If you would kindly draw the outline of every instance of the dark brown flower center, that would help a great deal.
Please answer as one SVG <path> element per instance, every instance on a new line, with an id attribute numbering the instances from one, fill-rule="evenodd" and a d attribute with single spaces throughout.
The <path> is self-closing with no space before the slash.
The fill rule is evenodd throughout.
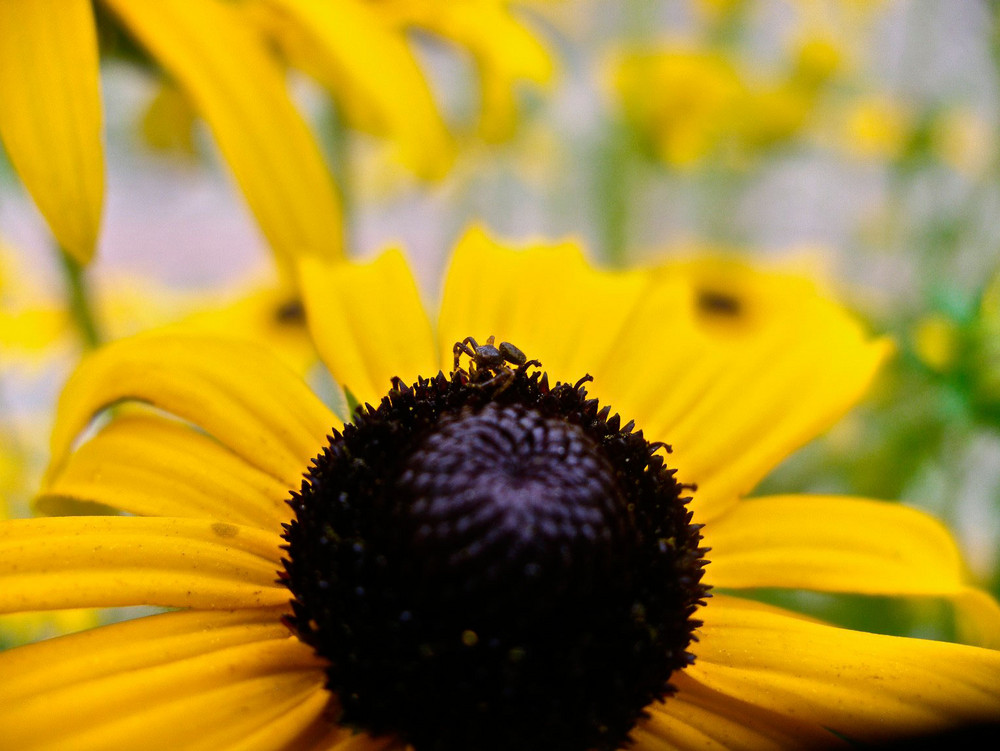
<path id="1" fill-rule="evenodd" d="M 467 369 L 406 385 L 397 380 L 378 406 L 359 409 L 342 433 L 335 433 L 291 501 L 297 517 L 288 527 L 287 583 L 293 593 L 291 627 L 328 662 L 328 687 L 338 696 L 342 722 L 377 733 L 395 732 L 421 751 L 563 750 L 612 749 L 621 745 L 646 705 L 671 693 L 668 677 L 693 659 L 688 652 L 696 607 L 707 593 L 700 583 L 703 553 L 682 490 L 655 446 L 585 395 L 584 384 L 551 386 L 530 361 L 516 366 L 473 355 Z"/>

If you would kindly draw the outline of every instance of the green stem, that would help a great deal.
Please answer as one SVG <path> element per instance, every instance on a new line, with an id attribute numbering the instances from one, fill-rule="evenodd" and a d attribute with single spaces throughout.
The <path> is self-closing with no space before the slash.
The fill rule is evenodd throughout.
<path id="1" fill-rule="evenodd" d="M 326 136 L 324 140 L 334 180 L 338 189 L 341 204 L 342 224 L 342 238 L 345 254 L 349 254 L 352 247 L 352 236 L 353 196 L 351 188 L 350 131 L 341 108 L 332 101 L 328 108 L 329 127 L 323 129 Z"/>
<path id="2" fill-rule="evenodd" d="M 61 259 L 67 291 L 69 308 L 84 346 L 89 349 L 96 348 L 101 342 L 101 338 L 96 320 L 84 271 L 80 264 L 65 251 L 60 250 L 59 255 Z"/>
<path id="3" fill-rule="evenodd" d="M 610 267 L 623 267 L 627 260 L 630 183 L 631 179 L 631 162 L 634 157 L 628 130 L 619 122 L 611 121 L 605 131 L 602 142 L 598 146 L 595 161 L 595 195 L 598 203 L 595 213 L 599 220 L 600 248 L 606 261 Z"/>

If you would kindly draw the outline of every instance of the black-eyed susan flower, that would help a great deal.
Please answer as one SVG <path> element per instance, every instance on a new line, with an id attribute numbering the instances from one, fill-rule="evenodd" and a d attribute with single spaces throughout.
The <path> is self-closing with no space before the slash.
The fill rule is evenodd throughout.
<path id="1" fill-rule="evenodd" d="M 271 247 L 279 254 L 315 253 L 333 257 L 341 252 L 339 206 L 336 190 L 313 134 L 289 97 L 285 73 L 286 63 L 298 64 L 332 92 L 351 124 L 366 128 L 394 144 L 399 160 L 423 177 L 441 176 L 451 163 L 453 144 L 426 79 L 402 31 L 411 26 L 439 32 L 472 52 L 482 74 L 484 102 L 483 123 L 487 132 L 502 132 L 511 119 L 514 83 L 524 80 L 543 81 L 551 74 L 551 63 L 540 41 L 510 13 L 502 0 L 387 3 L 364 0 L 241 0 L 232 3 L 221 0 L 101 0 L 96 6 L 102 20 L 125 31 L 178 88 L 206 122 Z M 0 6 L 0 136 L 11 161 L 60 244 L 82 264 L 92 257 L 99 230 L 104 188 L 98 37 L 92 0 L 3 0 Z"/>
<path id="2" fill-rule="evenodd" d="M 609 273 L 591 268 L 572 244 L 507 251 L 474 230 L 455 251 L 436 316 L 429 316 L 401 254 L 390 251 L 366 266 L 305 260 L 300 269 L 306 309 L 319 350 L 335 379 L 361 404 L 344 424 L 294 375 L 259 347 L 215 336 L 161 332 L 115 343 L 87 357 L 62 394 L 52 438 L 52 462 L 39 503 L 51 512 L 67 498 L 128 514 L 21 520 L 0 525 L 0 609 L 7 611 L 144 604 L 179 609 L 9 651 L 0 656 L 0 736 L 15 747 L 296 748 L 557 749 L 665 749 L 814 747 L 994 717 L 1000 712 L 1000 653 L 987 648 L 853 632 L 733 595 L 754 586 L 968 599 L 979 607 L 981 623 L 996 615 L 996 603 L 964 584 L 956 546 L 940 524 L 910 508 L 862 499 L 800 496 L 742 498 L 777 462 L 829 425 L 863 393 L 888 348 L 868 337 L 850 316 L 803 281 L 766 274 L 746 276 L 746 288 L 700 286 L 695 275 L 664 269 Z M 89 436 L 83 433 L 111 405 L 120 405 Z"/>

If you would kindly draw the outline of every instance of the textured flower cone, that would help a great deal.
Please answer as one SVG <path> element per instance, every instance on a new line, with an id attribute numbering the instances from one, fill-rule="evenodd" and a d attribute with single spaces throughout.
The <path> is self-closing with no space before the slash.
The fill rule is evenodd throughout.
<path id="1" fill-rule="evenodd" d="M 7 612 L 84 607 L 149 605 L 180 609 L 0 653 L 0 735 L 11 748 L 153 748 L 355 749 L 404 748 L 391 717 L 381 717 L 378 737 L 336 724 L 344 703 L 325 687 L 332 667 L 305 642 L 321 624 L 305 622 L 279 577 L 289 555 L 283 535 L 294 514 L 287 502 L 331 441 L 352 432 L 293 374 L 259 347 L 214 336 L 164 333 L 118 342 L 90 356 L 70 380 L 61 399 L 52 439 L 52 462 L 39 506 L 56 513 L 65 498 L 128 514 L 21 520 L 0 524 L 0 610 Z M 718 589 L 780 587 L 886 595 L 947 597 L 976 605 L 984 635 L 996 637 L 996 603 L 965 585 L 956 546 L 939 523 L 912 509 L 865 499 L 803 496 L 742 499 L 782 458 L 829 426 L 862 395 L 888 350 L 887 342 L 870 340 L 850 317 L 802 280 L 732 268 L 730 281 L 692 265 L 616 273 L 594 270 L 571 244 L 508 251 L 472 230 L 456 250 L 434 319 L 423 308 L 414 281 L 400 254 L 389 252 L 367 266 L 306 261 L 300 268 L 307 312 L 319 350 L 336 381 L 373 409 L 391 389 L 453 370 L 453 346 L 467 337 L 512 342 L 544 369 L 549 384 L 576 384 L 589 374 L 585 389 L 651 440 L 671 443 L 666 461 L 684 487 L 698 486 L 687 506 L 709 552 L 703 582 Z M 755 749 L 824 747 L 846 737 L 869 742 L 1000 715 L 1000 652 L 981 647 L 884 636 L 842 629 L 730 595 L 714 594 L 694 611 L 693 662 L 672 672 L 664 700 L 650 702 L 631 730 L 632 749 Z M 524 384 L 507 380 L 500 365 L 498 380 L 471 382 L 507 399 Z M 82 435 L 97 415 L 124 402 L 95 433 Z M 495 747 L 506 729 L 496 726 L 480 747 Z M 509 748 L 531 747 L 529 741 L 506 740 Z"/>

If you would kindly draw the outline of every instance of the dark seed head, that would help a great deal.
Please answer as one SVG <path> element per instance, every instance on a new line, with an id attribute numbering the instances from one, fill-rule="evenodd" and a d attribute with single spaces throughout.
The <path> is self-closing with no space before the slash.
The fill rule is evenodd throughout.
<path id="1" fill-rule="evenodd" d="M 377 733 L 396 733 L 422 751 L 566 750 L 613 749 L 626 742 L 631 728 L 649 703 L 670 694 L 669 675 L 689 664 L 694 610 L 707 593 L 700 583 L 703 552 L 679 485 L 653 446 L 587 397 L 582 384 L 549 386 L 543 375 L 477 365 L 408 386 L 398 381 L 378 407 L 357 411 L 355 422 L 334 436 L 291 501 L 297 516 L 288 528 L 287 583 L 294 594 L 292 628 L 328 662 L 328 686 L 339 698 L 342 722 Z"/>
<path id="2" fill-rule="evenodd" d="M 704 289 L 699 291 L 697 298 L 698 309 L 704 314 L 725 317 L 738 317 L 743 311 L 743 305 L 737 297 L 725 292 L 709 289 Z"/>

